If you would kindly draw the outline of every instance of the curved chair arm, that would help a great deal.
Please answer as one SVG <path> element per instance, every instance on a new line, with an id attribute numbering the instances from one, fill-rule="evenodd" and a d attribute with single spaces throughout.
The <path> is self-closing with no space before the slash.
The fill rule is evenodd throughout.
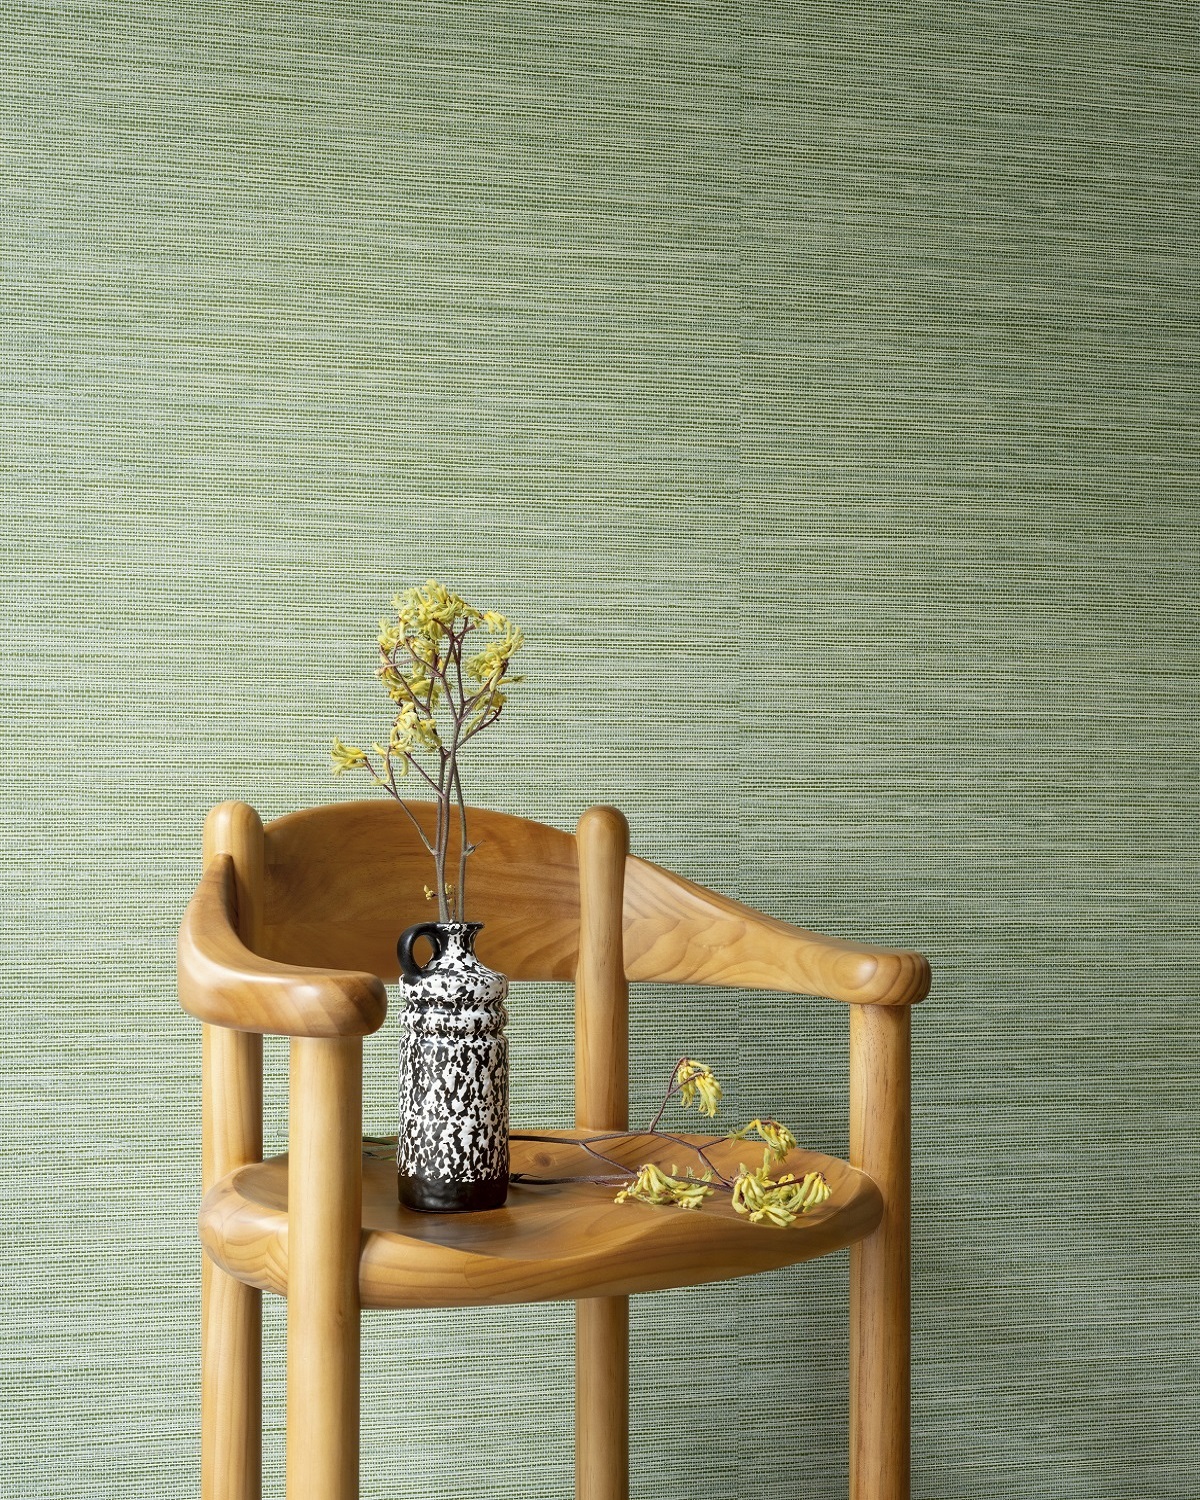
<path id="1" fill-rule="evenodd" d="M 178 947 L 179 991 L 183 1008 L 206 1023 L 238 1031 L 315 1038 L 363 1036 L 379 1029 L 385 1017 L 388 997 L 382 980 L 368 973 L 300 967 L 278 963 L 255 954 L 242 942 L 237 930 L 234 867 L 230 854 L 219 854 L 211 860 L 186 911 L 180 931 Z"/>
<path id="2" fill-rule="evenodd" d="M 930 990 L 929 962 L 920 953 L 867 946 L 819 935 L 778 920 L 695 884 L 641 858 L 630 856 L 626 861 L 623 916 L 625 971 L 628 980 L 737 986 L 823 996 L 853 1004 L 904 1006 L 919 1002 Z"/>

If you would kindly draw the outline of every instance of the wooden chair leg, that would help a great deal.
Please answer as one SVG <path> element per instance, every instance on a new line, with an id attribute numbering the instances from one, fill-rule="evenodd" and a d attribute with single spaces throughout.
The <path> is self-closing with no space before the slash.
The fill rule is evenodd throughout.
<path id="1" fill-rule="evenodd" d="M 261 1293 L 228 1276 L 205 1257 L 202 1264 L 201 1307 L 201 1500 L 261 1500 L 262 1443 L 261 1366 Z"/>
<path id="2" fill-rule="evenodd" d="M 629 1500 L 629 1375 L 628 1297 L 579 1299 L 576 1307 L 576 1500 Z"/>
<path id="3" fill-rule="evenodd" d="M 201 1500 L 262 1500 L 262 1341 L 261 1292 L 234 1279 L 202 1255 L 201 1280 Z M 206 1026 L 202 1028 L 203 1118 L 203 1184 L 206 1191 L 225 1173 L 262 1157 L 262 1037 Z"/>
<path id="4" fill-rule="evenodd" d="M 576 993 L 576 1124 L 590 1130 L 624 1130 L 628 1123 L 628 984 L 625 978 L 623 950 L 623 887 L 629 840 L 627 821 L 615 808 L 595 807 L 582 814 L 578 827 L 581 921 Z M 627 1296 L 580 1299 L 576 1305 L 576 1500 L 627 1500 L 629 1489 L 629 1344 Z"/>
<path id="5" fill-rule="evenodd" d="M 362 1041 L 356 1037 L 341 1039 L 294 1039 L 291 1045 L 287 1345 L 287 1500 L 357 1500 L 359 1493 L 359 1365 L 360 1341 L 359 1264 L 361 1237 L 361 1149 Z"/>
<path id="6" fill-rule="evenodd" d="M 910 1013 L 907 1007 L 853 1006 L 850 1019 L 850 1161 L 877 1181 L 886 1203 L 882 1222 L 873 1234 L 850 1249 L 850 1500 L 910 1500 L 910 1201 L 911 1197 L 910 1048 Z"/>

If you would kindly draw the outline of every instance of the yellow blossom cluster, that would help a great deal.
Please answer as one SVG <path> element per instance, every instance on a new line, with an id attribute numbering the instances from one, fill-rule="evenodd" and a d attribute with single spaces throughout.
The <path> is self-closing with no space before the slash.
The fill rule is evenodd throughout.
<path id="1" fill-rule="evenodd" d="M 436 580 L 431 578 L 423 588 L 414 586 L 395 596 L 392 602 L 397 614 L 399 633 L 398 640 L 411 635 L 422 636 L 436 642 L 449 629 L 461 620 L 476 624 L 483 618 L 482 613 Z"/>
<path id="2" fill-rule="evenodd" d="M 754 1119 L 740 1129 L 730 1134 L 728 1140 L 745 1140 L 756 1135 L 767 1144 L 768 1155 L 777 1162 L 782 1161 L 797 1144 L 795 1137 L 788 1127 L 773 1119 Z"/>
<path id="3" fill-rule="evenodd" d="M 828 1182 L 820 1172 L 808 1172 L 799 1182 L 793 1173 L 782 1174 L 777 1180 L 770 1176 L 772 1157 L 768 1148 L 760 1168 L 752 1170 L 741 1164 L 733 1187 L 732 1202 L 735 1211 L 756 1223 L 765 1222 L 776 1227 L 786 1227 L 809 1209 L 825 1201 L 832 1194 Z"/>
<path id="4" fill-rule="evenodd" d="M 392 701 L 411 709 L 415 712 L 419 709 L 431 715 L 443 697 L 442 682 L 434 675 L 443 665 L 438 648 L 418 638 L 412 638 L 406 644 L 415 665 L 407 674 L 399 669 L 387 651 L 381 650 L 384 660 L 376 673 Z M 392 655 L 399 649 L 398 645 L 391 648 Z"/>
<path id="5" fill-rule="evenodd" d="M 345 744 L 339 739 L 335 737 L 331 753 L 334 763 L 333 769 L 335 776 L 347 770 L 360 769 L 368 764 L 366 753 L 358 747 Z"/>
<path id="6" fill-rule="evenodd" d="M 408 774 L 411 755 L 415 749 L 435 750 L 441 743 L 436 722 L 430 718 L 422 718 L 413 705 L 407 704 L 399 713 L 393 723 L 387 748 L 376 743 L 373 747 L 377 753 L 386 760 L 391 756 L 396 756 L 402 776 Z"/>
<path id="7" fill-rule="evenodd" d="M 694 1178 L 690 1170 L 684 1177 L 679 1176 L 677 1167 L 673 1164 L 669 1175 L 653 1163 L 646 1163 L 639 1169 L 633 1182 L 616 1195 L 615 1201 L 619 1203 L 633 1199 L 656 1205 L 674 1204 L 682 1209 L 697 1209 L 713 1189 L 708 1185 L 712 1177 L 711 1171 L 702 1178 Z"/>
<path id="8" fill-rule="evenodd" d="M 335 739 L 332 747 L 333 773 L 366 770 L 374 782 L 404 808 L 420 840 L 434 860 L 439 919 L 450 920 L 446 894 L 456 893 L 459 920 L 464 920 L 466 861 L 474 849 L 467 835 L 467 813 L 457 758 L 470 739 L 496 721 L 507 699 L 501 687 L 523 679 L 508 675 L 512 658 L 524 643 L 523 631 L 495 610 L 481 611 L 435 579 L 393 596 L 394 619 L 381 618 L 377 637 L 381 661 L 376 672 L 396 709 L 386 742 L 373 744 L 374 758 L 364 748 Z M 437 825 L 430 836 L 413 815 L 396 781 L 414 770 L 434 794 Z M 453 802 L 458 802 L 458 891 L 445 881 Z M 472 656 L 467 649 L 467 638 L 477 631 L 487 643 Z M 432 756 L 432 766 L 422 762 L 421 753 Z"/>
<path id="9" fill-rule="evenodd" d="M 691 1059 L 683 1059 L 677 1068 L 676 1081 L 680 1095 L 680 1104 L 687 1109 L 698 1098 L 698 1108 L 701 1113 L 711 1117 L 715 1115 L 723 1092 L 710 1067 Z"/>
<path id="10" fill-rule="evenodd" d="M 465 669 L 473 680 L 482 683 L 498 682 L 512 656 L 524 643 L 524 634 L 520 627 L 514 627 L 503 616 L 490 611 L 484 617 L 486 630 L 497 633 L 499 638 L 489 642 L 481 651 L 467 661 Z M 508 680 L 517 681 L 522 679 L 514 678 Z"/>
<path id="11" fill-rule="evenodd" d="M 456 725 L 460 744 L 499 713 L 508 698 L 499 685 L 520 682 L 522 677 L 508 675 L 511 659 L 524 643 L 524 632 L 496 610 L 481 611 L 432 578 L 424 586 L 411 588 L 393 598 L 396 620 L 380 619 L 378 640 L 382 661 L 377 673 L 392 700 L 401 706 L 390 749 L 405 758 L 415 749 L 436 750 L 445 747 L 434 716 L 454 677 L 463 692 Z M 461 648 L 466 635 L 480 629 L 492 638 L 478 653 L 466 658 Z M 464 677 L 475 685 L 468 697 L 463 684 Z M 402 651 L 412 661 L 401 666 L 397 659 Z M 407 759 L 401 759 L 402 774 L 407 774 Z"/>
<path id="12" fill-rule="evenodd" d="M 460 702 L 452 706 L 457 747 L 497 715 L 507 699 L 498 684 L 520 682 L 523 678 L 507 675 L 511 659 L 524 643 L 524 632 L 496 610 L 481 611 L 433 578 L 422 587 L 413 587 L 394 597 L 395 620 L 380 619 L 378 641 L 382 662 L 376 673 L 398 710 L 386 745 L 377 743 L 371 747 L 384 762 L 384 773 L 393 768 L 407 776 L 415 751 L 452 751 L 451 739 L 443 739 L 436 712 L 453 682 L 461 688 L 463 675 L 479 685 L 470 692 L 463 688 Z M 376 774 L 365 749 L 335 739 L 332 752 L 334 774 L 366 768 L 381 786 L 388 787 L 389 777 Z M 478 628 L 493 637 L 479 653 L 464 660 L 463 637 Z"/>
<path id="13" fill-rule="evenodd" d="M 616 1197 L 618 1203 L 632 1199 L 654 1205 L 674 1204 L 685 1209 L 697 1209 L 714 1191 L 714 1180 L 730 1191 L 733 1210 L 755 1223 L 785 1228 L 810 1209 L 825 1201 L 832 1193 L 826 1178 L 819 1172 L 808 1172 L 800 1181 L 790 1172 L 775 1177 L 771 1174 L 798 1144 L 792 1130 L 773 1118 L 755 1118 L 726 1138 L 731 1141 L 758 1138 L 765 1146 L 761 1167 L 751 1169 L 740 1163 L 737 1176 L 731 1180 L 715 1169 L 705 1150 L 692 1138 L 690 1142 L 709 1169 L 698 1179 L 689 1168 L 683 1177 L 674 1164 L 668 1173 L 654 1163 L 644 1163 Z M 694 1059 L 684 1058 L 676 1065 L 664 1104 L 649 1130 L 654 1135 L 667 1102 L 676 1093 L 683 1108 L 696 1102 L 701 1113 L 714 1116 L 723 1092 L 710 1067 Z"/>

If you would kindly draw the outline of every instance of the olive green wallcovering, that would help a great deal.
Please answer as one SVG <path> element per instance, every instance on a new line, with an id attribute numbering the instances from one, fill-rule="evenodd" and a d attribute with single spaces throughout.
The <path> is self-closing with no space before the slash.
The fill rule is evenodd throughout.
<path id="1" fill-rule="evenodd" d="M 0 6 L 5 447 L 5 947 L 0 1496 L 169 1500 L 195 1494 L 197 1032 L 173 1000 L 173 941 L 209 804 L 238 795 L 269 815 L 363 790 L 326 775 L 329 739 L 375 729 L 372 624 L 395 587 L 436 574 L 527 624 L 529 684 L 471 771 L 475 799 L 567 826 L 594 800 L 625 807 L 637 850 L 792 920 L 929 951 L 938 988 L 916 1018 L 914 1492 L 925 1499 L 1194 1500 L 1199 1461 L 1195 865 L 1196 19 L 1184 4 L 630 4 L 120 3 Z M 634 1494 L 646 1497 L 832 1497 L 845 1492 L 845 1264 L 841 1257 L 752 1282 L 636 1302 Z M 570 1309 L 367 1319 L 365 1496 L 568 1496 L 570 1489 Z M 812 1001 L 659 991 L 638 997 L 636 1109 L 685 1046 L 722 1071 L 732 1112 L 778 1111 L 816 1145 L 845 1148 L 845 1014 Z M 524 989 L 513 1004 L 517 1118 L 564 1122 L 571 1106 L 567 996 Z M 369 1047 L 369 1125 L 390 1127 L 392 1026 Z M 272 1307 L 268 1474 L 281 1492 L 279 1312 Z M 281 1052 L 273 1050 L 271 1140 L 283 1140 Z"/>

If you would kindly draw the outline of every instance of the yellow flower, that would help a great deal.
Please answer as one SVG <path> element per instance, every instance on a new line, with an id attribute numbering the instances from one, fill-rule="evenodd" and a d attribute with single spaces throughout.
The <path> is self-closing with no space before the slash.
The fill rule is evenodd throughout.
<path id="1" fill-rule="evenodd" d="M 640 1167 L 633 1182 L 617 1194 L 614 1201 L 620 1203 L 632 1198 L 649 1204 L 662 1205 L 673 1203 L 683 1209 L 693 1210 L 699 1208 L 704 1198 L 713 1192 L 706 1179 L 682 1178 L 666 1174 L 652 1162 Z"/>
<path id="2" fill-rule="evenodd" d="M 793 1133 L 785 1126 L 773 1119 L 755 1119 L 737 1131 L 730 1133 L 729 1140 L 746 1140 L 754 1133 L 767 1144 L 770 1155 L 777 1161 L 782 1161 L 790 1150 L 794 1149 L 797 1143 Z"/>
<path id="3" fill-rule="evenodd" d="M 403 627 L 381 617 L 379 625 L 378 644 L 382 652 L 389 655 L 397 649 L 403 639 Z"/>
<path id="4" fill-rule="evenodd" d="M 482 683 L 488 681 L 494 676 L 498 676 L 504 665 L 498 662 L 491 647 L 467 660 L 466 667 L 467 676 L 474 681 Z"/>
<path id="5" fill-rule="evenodd" d="M 699 1096 L 698 1112 L 712 1117 L 716 1114 L 722 1090 L 710 1068 L 692 1059 L 685 1059 L 677 1066 L 676 1081 L 679 1089 L 681 1106 L 687 1108 Z"/>
<path id="6" fill-rule="evenodd" d="M 331 754 L 334 764 L 333 771 L 336 776 L 347 770 L 358 769 L 367 765 L 367 759 L 365 751 L 356 746 L 344 744 L 340 739 L 334 738 Z"/>
<path id="7" fill-rule="evenodd" d="M 809 1209 L 825 1201 L 832 1194 L 828 1182 L 820 1172 L 810 1172 L 798 1183 L 792 1173 L 784 1174 L 777 1180 L 770 1176 L 771 1154 L 769 1148 L 760 1167 L 752 1171 L 742 1163 L 733 1189 L 732 1205 L 736 1211 L 754 1223 L 766 1222 L 776 1227 L 786 1227 Z"/>
<path id="8" fill-rule="evenodd" d="M 415 627 L 435 640 L 458 620 L 477 622 L 482 618 L 480 612 L 436 579 L 429 579 L 423 587 L 413 587 L 392 599 L 400 624 L 406 631 Z"/>
<path id="9" fill-rule="evenodd" d="M 513 627 L 501 616 L 493 614 L 494 625 L 489 625 L 489 631 L 493 629 L 504 631 L 501 639 L 489 641 L 480 652 L 467 661 L 466 670 L 472 680 L 494 687 L 504 673 L 511 658 L 524 644 L 524 631 L 518 627 Z"/>
<path id="10" fill-rule="evenodd" d="M 436 724 L 430 720 L 418 718 L 413 725 L 413 732 L 416 740 L 426 749 L 435 749 L 442 745 Z"/>

